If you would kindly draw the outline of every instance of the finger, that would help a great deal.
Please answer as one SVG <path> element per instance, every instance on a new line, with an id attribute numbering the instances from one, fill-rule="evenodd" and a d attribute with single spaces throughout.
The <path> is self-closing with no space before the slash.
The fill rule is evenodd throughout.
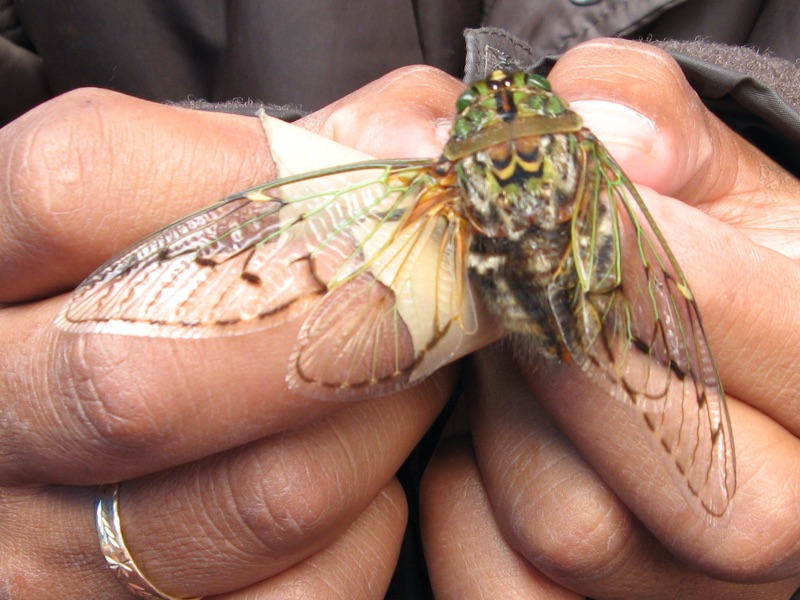
<path id="1" fill-rule="evenodd" d="M 22 301 L 70 288 L 113 253 L 171 221 L 235 191 L 269 179 L 272 173 L 266 140 L 257 119 L 187 110 L 151 103 L 107 91 L 87 89 L 68 93 L 39 107 L 0 130 L 0 281 L 5 282 L 0 292 L 0 302 Z"/>
<path id="2" fill-rule="evenodd" d="M 602 478 L 666 548 L 683 562 L 702 572 L 719 578 L 741 580 L 766 580 L 783 579 L 800 572 L 800 555 L 797 550 L 800 539 L 800 527 L 791 515 L 796 509 L 796 496 L 788 491 L 799 485 L 797 440 L 774 422 L 743 403 L 732 401 L 729 406 L 737 453 L 737 488 L 725 522 L 714 524 L 687 500 L 688 488 L 676 470 L 671 458 L 655 441 L 640 416 L 627 405 L 609 396 L 575 369 L 548 362 L 524 367 L 523 373 L 543 407 Z"/>
<path id="3" fill-rule="evenodd" d="M 3 362 L 0 394 L 7 399 L 0 425 L 0 477 L 4 483 L 39 482 L 90 484 L 125 479 L 177 465 L 306 423 L 342 408 L 344 403 L 301 396 L 287 390 L 286 377 L 291 354 L 301 323 L 296 320 L 270 330 L 269 334 L 194 340 L 169 340 L 120 336 L 63 334 L 52 325 L 60 304 L 56 299 L 25 307 L 12 307 L 0 312 L 0 356 Z M 445 400 L 452 386 L 453 371 L 444 370 L 416 387 L 392 396 L 396 399 L 430 396 L 433 404 Z"/>
<path id="4" fill-rule="evenodd" d="M 86 590 L 92 590 L 88 597 L 115 599 L 125 598 L 124 591 L 113 576 L 109 577 L 109 570 L 94 532 L 92 509 L 95 489 L 54 486 L 31 486 L 26 488 L 4 489 L 0 495 L 0 521 L 3 525 L 0 550 L 0 598 L 55 597 L 78 600 L 87 597 Z"/>
<path id="5" fill-rule="evenodd" d="M 471 451 L 464 437 L 457 441 L 451 440 L 437 452 L 426 469 L 420 496 L 423 539 L 427 564 L 435 597 L 443 600 L 467 598 L 550 599 L 577 600 L 584 597 L 565 589 L 526 564 L 512 547 L 508 545 L 498 528 Z"/>
<path id="6" fill-rule="evenodd" d="M 391 480 L 395 471 L 429 424 L 416 419 L 420 408 L 433 418 L 439 408 L 421 397 L 415 407 L 385 399 L 353 406 L 324 421 L 264 439 L 247 446 L 176 469 L 120 484 L 119 514 L 128 550 L 146 577 L 160 589 L 178 596 L 207 595 L 232 591 L 256 583 L 288 569 L 333 544 Z M 33 519 L 29 502 L 19 502 L 13 522 L 36 525 L 30 535 L 21 539 L 3 535 L 3 544 L 25 563 L 35 565 L 44 558 L 37 548 L 57 548 L 60 542 L 79 543 L 87 555 L 97 548 L 97 538 L 82 516 L 91 514 L 91 502 L 64 504 L 57 495 L 38 494 L 37 503 L 49 497 L 50 504 L 69 516 L 62 523 L 50 518 Z M 373 530 L 377 545 L 395 544 L 393 529 Z M 76 579 L 50 568 L 52 586 Z M 83 577 L 92 580 L 98 562 L 88 562 Z M 103 572 L 110 581 L 115 577 L 104 567 Z M 73 522 L 84 526 L 76 531 Z"/>
<path id="7" fill-rule="evenodd" d="M 619 401 L 585 394 L 580 398 L 562 390 L 570 386 L 565 375 L 545 366 L 538 368 L 533 394 L 505 354 L 494 350 L 483 353 L 472 371 L 475 375 L 472 419 L 475 450 L 481 475 L 501 531 L 510 545 L 545 574 L 569 588 L 594 597 L 736 597 L 750 590 L 749 586 L 720 581 L 703 573 L 714 573 L 741 580 L 783 580 L 760 590 L 790 590 L 796 582 L 796 565 L 780 562 L 793 549 L 785 547 L 773 554 L 763 547 L 783 537 L 775 526 L 785 527 L 787 518 L 781 507 L 770 532 L 764 535 L 748 530 L 750 518 L 760 519 L 756 510 L 766 510 L 765 506 L 738 505 L 726 527 L 714 527 L 685 515 L 675 518 L 683 499 L 670 478 L 659 472 L 661 460 L 641 438 Z M 686 563 L 675 558 L 639 524 L 615 492 L 638 514 L 645 513 L 647 527 Z M 556 421 L 576 442 L 582 454 L 566 439 L 542 408 L 552 412 Z M 744 464 L 745 479 L 754 478 L 748 465 Z M 586 456 L 604 479 L 600 478 L 582 456 Z M 744 488 L 745 501 L 753 493 Z M 556 399 L 553 388 L 563 388 Z M 745 446 L 752 441 L 745 435 Z"/>
<path id="8" fill-rule="evenodd" d="M 786 491 L 799 483 L 797 471 L 798 441 L 772 421 L 746 405 L 734 401 L 729 405 L 737 452 L 737 487 L 727 522 L 715 525 L 686 501 L 687 485 L 675 470 L 669 455 L 654 442 L 641 419 L 630 407 L 609 396 L 575 369 L 545 362 L 537 366 L 526 366 L 524 374 L 546 410 L 613 490 L 669 551 L 694 568 L 717 577 L 738 579 L 785 578 L 800 571 L 800 555 L 797 550 L 800 529 L 790 515 L 796 509 L 796 497 Z"/>
<path id="9" fill-rule="evenodd" d="M 89 508 L 93 500 L 93 490 L 88 488 L 49 488 L 45 493 L 32 491 L 27 510 L 9 513 L 6 506 L 0 503 L 0 511 L 20 526 L 10 533 L 18 538 L 3 536 L 3 551 L 0 555 L 0 595 L 5 598 L 50 596 L 68 600 L 82 600 L 87 597 L 124 600 L 131 597 L 111 573 L 102 555 L 96 538 L 91 539 L 94 529 Z M 406 520 L 405 496 L 398 483 L 393 480 L 344 533 L 328 546 L 299 563 L 274 576 L 239 591 L 222 596 L 231 600 L 242 598 L 330 597 L 335 598 L 383 598 L 395 566 Z M 59 532 L 62 536 L 34 537 L 42 524 L 49 524 L 51 533 Z M 25 520 L 32 515 L 38 519 L 25 527 Z M 20 505 L 23 493 L 14 500 Z"/>
<path id="10" fill-rule="evenodd" d="M 800 436 L 800 374 L 794 360 L 800 353 L 800 338 L 785 333 L 800 327 L 800 313 L 796 307 L 796 299 L 800 293 L 800 265 L 782 254 L 754 243 L 749 237 L 722 223 L 689 207 L 654 194 L 646 194 L 647 203 L 685 275 L 702 314 L 703 322 L 726 393 L 749 404 L 771 417 L 796 436 Z"/>
<path id="11" fill-rule="evenodd" d="M 410 405 L 386 398 L 355 405 L 324 420 L 255 443 L 239 451 L 227 453 L 223 460 L 210 459 L 193 468 L 124 484 L 120 501 L 130 535 L 125 534 L 130 552 L 157 586 L 186 595 L 211 594 L 241 587 L 282 571 L 330 545 L 388 483 L 442 406 L 422 397 Z M 164 515 L 179 515 L 188 507 L 194 507 L 182 522 L 174 519 L 178 531 L 164 531 Z M 185 556 L 180 563 L 164 563 L 162 556 Z M 422 410 L 429 418 L 418 418 Z M 163 499 L 154 505 L 153 497 Z"/>
<path id="12" fill-rule="evenodd" d="M 343 600 L 379 600 L 384 598 L 394 571 L 403 537 L 407 510 L 404 492 L 397 481 L 393 480 L 367 508 L 361 516 L 332 544 L 299 564 L 249 588 L 222 596 L 219 600 L 237 600 L 241 598 L 257 598 L 261 600 L 295 598 L 327 598 Z"/>
<path id="13" fill-rule="evenodd" d="M 587 124 L 609 148 L 633 181 L 697 206 L 725 221 L 755 228 L 764 221 L 764 207 L 782 211 L 780 215 L 769 215 L 781 224 L 796 221 L 799 214 L 800 187 L 796 180 L 724 125 L 705 108 L 684 77 L 676 62 L 661 50 L 649 45 L 621 40 L 597 40 L 579 46 L 564 54 L 549 75 L 555 91 L 564 96 L 585 119 Z"/>
<path id="14" fill-rule="evenodd" d="M 368 154 L 384 158 L 413 158 L 438 157 L 449 134 L 456 99 L 463 89 L 463 84 L 445 73 L 433 68 L 421 65 L 401 68 L 364 87 L 302 120 L 298 124 Z"/>

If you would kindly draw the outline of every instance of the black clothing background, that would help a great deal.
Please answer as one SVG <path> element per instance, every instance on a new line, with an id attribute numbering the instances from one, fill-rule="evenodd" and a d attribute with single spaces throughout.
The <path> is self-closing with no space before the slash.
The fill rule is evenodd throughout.
<path id="1" fill-rule="evenodd" d="M 43 101 L 75 87 L 98 86 L 157 101 L 178 101 L 191 97 L 215 101 L 248 98 L 274 104 L 295 104 L 312 111 L 401 65 L 425 62 L 460 77 L 464 62 L 463 29 L 486 26 L 502 28 L 528 42 L 535 56 L 558 54 L 584 40 L 604 35 L 648 36 L 660 39 L 693 40 L 698 37 L 727 44 L 755 46 L 793 62 L 800 57 L 800 6 L 793 0 L 603 0 L 585 7 L 570 0 L 219 0 L 80 0 L 0 0 L 0 125 Z"/>

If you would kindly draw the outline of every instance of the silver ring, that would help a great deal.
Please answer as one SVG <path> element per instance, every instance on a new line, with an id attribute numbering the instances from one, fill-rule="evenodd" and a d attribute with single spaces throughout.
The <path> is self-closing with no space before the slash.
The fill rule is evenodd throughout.
<path id="1" fill-rule="evenodd" d="M 119 512 L 119 483 L 99 486 L 97 490 L 95 510 L 96 526 L 102 552 L 108 565 L 126 589 L 136 597 L 151 600 L 201 600 L 201 597 L 187 598 L 178 598 L 162 592 L 149 581 L 138 568 L 125 545 L 121 528 Z"/>

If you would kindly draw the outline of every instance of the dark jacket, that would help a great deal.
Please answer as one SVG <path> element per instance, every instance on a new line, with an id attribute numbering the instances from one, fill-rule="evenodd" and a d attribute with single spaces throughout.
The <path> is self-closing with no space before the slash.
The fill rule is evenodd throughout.
<path id="1" fill-rule="evenodd" d="M 462 30 L 484 26 L 501 28 L 528 42 L 535 56 L 558 54 L 589 38 L 613 35 L 683 40 L 703 39 L 734 45 L 751 45 L 792 62 L 800 58 L 800 11 L 795 0 L 724 0 L 725 11 L 719 10 L 719 0 L 375 0 L 143 0 L 113 3 L 105 0 L 0 0 L 0 125 L 50 97 L 80 86 L 99 86 L 158 101 L 181 100 L 189 96 L 215 101 L 247 97 L 275 104 L 296 104 L 312 111 L 398 66 L 425 62 L 459 77 L 463 71 L 465 48 Z"/>

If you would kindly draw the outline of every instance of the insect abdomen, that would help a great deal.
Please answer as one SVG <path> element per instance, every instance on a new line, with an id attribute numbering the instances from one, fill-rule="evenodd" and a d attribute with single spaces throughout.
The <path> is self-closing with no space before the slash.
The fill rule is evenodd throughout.
<path id="1" fill-rule="evenodd" d="M 481 291 L 485 306 L 499 319 L 506 331 L 531 337 L 534 346 L 545 355 L 558 356 L 563 354 L 562 334 L 554 316 L 555 311 L 560 322 L 571 321 L 570 309 L 564 293 L 553 294 L 551 287 L 556 272 L 569 245 L 568 222 L 556 231 L 537 231 L 521 240 L 475 236 L 472 243 L 469 265 L 472 283 Z"/>

